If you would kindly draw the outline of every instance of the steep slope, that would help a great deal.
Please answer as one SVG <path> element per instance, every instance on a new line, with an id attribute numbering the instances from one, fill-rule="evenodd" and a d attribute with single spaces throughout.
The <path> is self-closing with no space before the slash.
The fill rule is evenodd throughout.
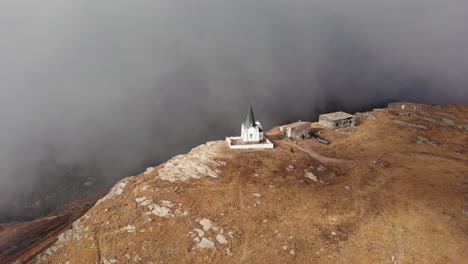
<path id="1" fill-rule="evenodd" d="M 403 110 L 400 103 L 359 115 L 357 127 L 335 131 L 323 130 L 313 123 L 313 129 L 333 143 L 329 145 L 322 145 L 313 140 L 290 141 L 279 137 L 275 128 L 267 134 L 277 146 L 272 150 L 229 150 L 224 141 L 211 142 L 193 149 L 190 153 L 176 157 L 139 175 L 127 178 L 116 184 L 109 194 L 73 224 L 73 228 L 61 234 L 56 243 L 37 257 L 36 263 L 344 263 L 461 263 L 468 259 L 468 199 L 467 195 L 468 151 L 468 106 L 430 106 L 406 103 Z"/>

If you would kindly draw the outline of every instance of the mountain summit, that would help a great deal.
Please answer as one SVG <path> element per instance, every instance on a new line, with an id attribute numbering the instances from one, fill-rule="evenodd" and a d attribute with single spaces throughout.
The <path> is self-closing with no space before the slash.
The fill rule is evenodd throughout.
<path id="1" fill-rule="evenodd" d="M 40 254 L 34 261 L 38 263 L 341 263 L 461 263 L 467 259 L 468 202 L 466 194 L 468 107 L 459 105 L 433 106 L 405 103 L 396 103 L 387 108 L 357 114 L 356 127 L 339 130 L 326 130 L 313 123 L 312 130 L 332 143 L 326 146 L 314 140 L 292 140 L 280 138 L 277 127 L 266 133 L 276 148 L 267 150 L 230 150 L 224 141 L 209 142 L 138 175 L 121 180 L 68 230 L 59 235 L 56 242 Z"/>

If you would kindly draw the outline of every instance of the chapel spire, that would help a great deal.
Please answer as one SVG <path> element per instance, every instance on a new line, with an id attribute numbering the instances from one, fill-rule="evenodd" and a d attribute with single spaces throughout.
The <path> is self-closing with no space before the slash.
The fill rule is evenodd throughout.
<path id="1" fill-rule="evenodd" d="M 256 125 L 253 111 L 252 104 L 250 107 L 250 111 L 249 111 L 245 120 L 243 124 L 244 124 L 244 127 L 255 127 Z"/>

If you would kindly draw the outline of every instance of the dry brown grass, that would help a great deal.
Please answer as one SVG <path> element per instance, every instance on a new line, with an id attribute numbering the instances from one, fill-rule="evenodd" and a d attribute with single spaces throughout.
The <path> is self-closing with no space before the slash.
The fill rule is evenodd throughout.
<path id="1" fill-rule="evenodd" d="M 321 130 L 321 135 L 331 141 L 331 145 L 322 145 L 313 140 L 297 141 L 302 149 L 312 149 L 320 155 L 353 160 L 349 163 L 331 162 L 322 164 L 297 147 L 291 153 L 291 146 L 274 135 L 276 130 L 269 132 L 277 148 L 270 150 L 251 150 L 231 151 L 223 147 L 219 156 L 226 162 L 218 178 L 205 178 L 184 183 L 171 183 L 156 179 L 154 174 L 132 176 L 123 194 L 115 199 L 105 201 L 88 211 L 89 219 L 82 219 L 81 225 L 90 229 L 95 239 L 70 240 L 45 262 L 56 263 L 92 263 L 115 258 L 120 263 L 133 262 L 137 255 L 143 263 L 265 263 L 464 263 L 468 258 L 468 218 L 461 211 L 468 202 L 467 191 L 467 131 L 453 126 L 444 126 L 409 116 L 393 116 L 385 110 L 373 112 L 377 120 L 358 119 L 359 127 L 336 131 Z M 233 233 L 226 246 L 218 244 L 212 249 L 197 249 L 188 232 L 200 227 L 196 220 L 207 217 L 217 226 Z M 145 215 L 145 208 L 136 204 L 134 199 L 143 196 L 156 200 L 170 200 L 189 212 L 185 217 L 163 218 Z M 417 105 L 418 110 L 434 115 L 443 112 L 457 122 L 467 124 L 468 106 L 431 106 Z M 431 129 L 426 131 L 394 124 L 392 118 L 425 125 Z M 438 146 L 416 144 L 416 135 L 426 136 L 438 142 Z M 316 183 L 304 177 L 304 169 L 313 172 L 319 179 Z M 137 231 L 131 234 L 121 229 L 128 225 L 137 226 Z M 225 248 L 231 249 L 232 257 L 226 254 Z M 313 124 L 314 130 L 318 130 L 317 124 Z M 142 186 L 149 186 L 144 192 Z M 262 194 L 258 198 L 253 193 Z"/>

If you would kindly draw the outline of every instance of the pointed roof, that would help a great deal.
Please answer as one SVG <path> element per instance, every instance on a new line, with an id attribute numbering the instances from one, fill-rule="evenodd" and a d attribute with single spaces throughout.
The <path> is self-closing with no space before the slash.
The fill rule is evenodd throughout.
<path id="1" fill-rule="evenodd" d="M 253 113 L 252 104 L 250 107 L 250 111 L 249 111 L 245 120 L 243 124 L 244 124 L 244 127 L 254 127 L 256 126 L 255 121 L 254 115 Z"/>

